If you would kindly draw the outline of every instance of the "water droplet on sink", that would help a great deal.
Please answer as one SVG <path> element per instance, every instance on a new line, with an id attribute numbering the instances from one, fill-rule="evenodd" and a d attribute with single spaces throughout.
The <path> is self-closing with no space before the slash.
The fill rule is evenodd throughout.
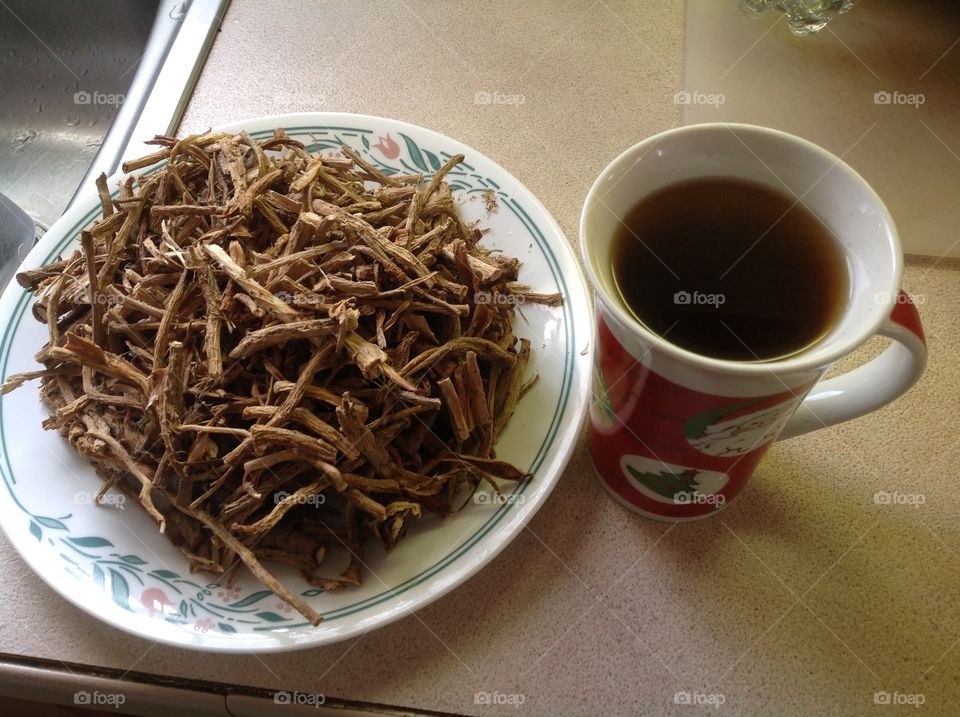
<path id="1" fill-rule="evenodd" d="M 180 2 L 175 5 L 170 11 L 168 15 L 171 20 L 178 21 L 182 20 L 186 12 L 186 3 Z"/>
<path id="2" fill-rule="evenodd" d="M 37 136 L 37 132 L 33 130 L 24 130 L 14 137 L 13 143 L 19 148 L 21 148 L 29 144 Z"/>

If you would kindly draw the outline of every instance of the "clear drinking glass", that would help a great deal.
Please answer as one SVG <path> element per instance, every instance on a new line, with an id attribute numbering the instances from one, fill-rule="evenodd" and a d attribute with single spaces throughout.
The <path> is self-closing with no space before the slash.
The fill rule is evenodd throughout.
<path id="1" fill-rule="evenodd" d="M 802 36 L 814 34 L 822 29 L 835 14 L 847 12 L 854 4 L 856 0 L 740 0 L 740 6 L 746 13 L 756 16 L 765 10 L 772 9 L 784 12 L 791 31 L 796 35 Z"/>

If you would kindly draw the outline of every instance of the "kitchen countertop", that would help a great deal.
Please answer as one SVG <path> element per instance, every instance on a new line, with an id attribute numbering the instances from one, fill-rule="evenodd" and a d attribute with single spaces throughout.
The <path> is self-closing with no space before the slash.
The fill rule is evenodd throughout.
<path id="1" fill-rule="evenodd" d="M 870 416 L 775 445 L 740 498 L 713 520 L 671 526 L 639 518 L 608 498 L 593 473 L 583 439 L 548 503 L 513 544 L 473 579 L 412 617 L 344 643 L 289 654 L 220 656 L 180 651 L 119 633 L 54 595 L 0 537 L 0 689 L 37 698 L 35 672 L 55 671 L 90 689 L 104 676 L 167 685 L 182 681 L 197 693 L 178 699 L 178 711 L 223 708 L 198 694 L 221 685 L 322 694 L 356 708 L 471 714 L 693 714 L 684 701 L 721 703 L 715 714 L 874 714 L 876 693 L 889 693 L 892 701 L 924 701 L 926 713 L 948 714 L 960 699 L 960 546 L 958 472 L 960 445 L 949 429 L 958 419 L 960 261 L 934 258 L 908 258 L 904 284 L 919 300 L 931 352 L 928 373 L 906 397 Z M 503 164 L 542 200 L 574 243 L 581 202 L 594 177 L 618 152 L 640 139 L 683 121 L 673 94 L 683 87 L 684 6 L 676 2 L 476 3 L 456 9 L 452 4 L 330 2 L 297 9 L 280 2 L 233 0 L 183 121 L 182 132 L 198 131 L 227 120 L 274 112 L 325 110 L 380 114 L 420 124 L 458 138 Z M 922 505 L 882 505 L 873 500 L 878 491 L 923 497 Z M 477 92 L 521 95 L 522 105 L 474 104 Z M 254 714 L 263 708 L 239 693 L 225 700 L 233 714 Z M 845 363 L 850 366 L 878 349 L 876 339 Z M 502 706 L 478 704 L 478 693 L 499 694 Z M 881 714 L 913 714 L 913 707 L 888 706 Z"/>

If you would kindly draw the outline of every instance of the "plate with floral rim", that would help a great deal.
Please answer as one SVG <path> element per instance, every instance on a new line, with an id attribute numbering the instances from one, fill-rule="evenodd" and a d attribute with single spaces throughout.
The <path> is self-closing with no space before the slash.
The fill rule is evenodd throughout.
<path id="1" fill-rule="evenodd" d="M 318 627 L 310 624 L 243 570 L 223 585 L 212 575 L 190 572 L 185 558 L 172 546 L 140 508 L 109 492 L 102 505 L 92 503 L 101 483 L 90 465 L 57 434 L 40 427 L 49 410 L 39 399 L 37 380 L 0 397 L 0 526 L 21 557 L 54 591 L 101 621 L 151 641 L 211 652 L 267 652 L 299 649 L 338 641 L 373 630 L 417 611 L 477 573 L 516 537 L 545 501 L 560 478 L 576 444 L 588 403 L 594 328 L 590 298 L 580 266 L 568 240 L 545 207 L 504 168 L 471 147 L 429 129 L 390 119 L 343 113 L 302 113 L 261 117 L 222 125 L 219 130 L 269 137 L 278 126 L 314 151 L 336 153 L 344 143 L 388 174 L 422 173 L 427 180 L 449 157 L 462 152 L 466 160 L 446 176 L 461 215 L 484 229 L 484 244 L 521 259 L 520 280 L 536 291 L 563 295 L 560 306 L 524 306 L 514 331 L 532 341 L 531 369 L 541 378 L 522 400 L 496 447 L 498 456 L 530 471 L 533 479 L 507 489 L 505 500 L 476 499 L 451 517 L 421 519 L 389 555 L 374 545 L 365 555 L 364 584 L 327 593 L 308 585 L 295 571 L 275 570 L 279 578 L 324 616 Z M 0 379 L 39 367 L 33 357 L 46 340 L 46 329 L 31 314 L 34 297 L 13 281 L 0 297 Z M 99 219 L 99 200 L 90 192 L 56 222 L 25 258 L 20 270 L 46 265 L 76 247 L 80 231 Z M 114 188 L 122 174 L 109 180 Z"/>

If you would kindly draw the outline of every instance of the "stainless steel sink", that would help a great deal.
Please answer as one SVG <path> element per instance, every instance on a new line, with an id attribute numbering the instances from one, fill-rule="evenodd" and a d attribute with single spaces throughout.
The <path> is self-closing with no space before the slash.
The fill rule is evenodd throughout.
<path id="1" fill-rule="evenodd" d="M 99 172 L 113 173 L 131 144 L 140 146 L 144 139 L 174 131 L 227 5 L 226 0 L 195 0 L 183 3 L 170 0 L 83 0 L 79 2 L 46 2 L 35 0 L 0 0 L 0 192 L 25 210 L 41 226 L 52 223 L 71 201 L 81 184 L 85 188 Z"/>

